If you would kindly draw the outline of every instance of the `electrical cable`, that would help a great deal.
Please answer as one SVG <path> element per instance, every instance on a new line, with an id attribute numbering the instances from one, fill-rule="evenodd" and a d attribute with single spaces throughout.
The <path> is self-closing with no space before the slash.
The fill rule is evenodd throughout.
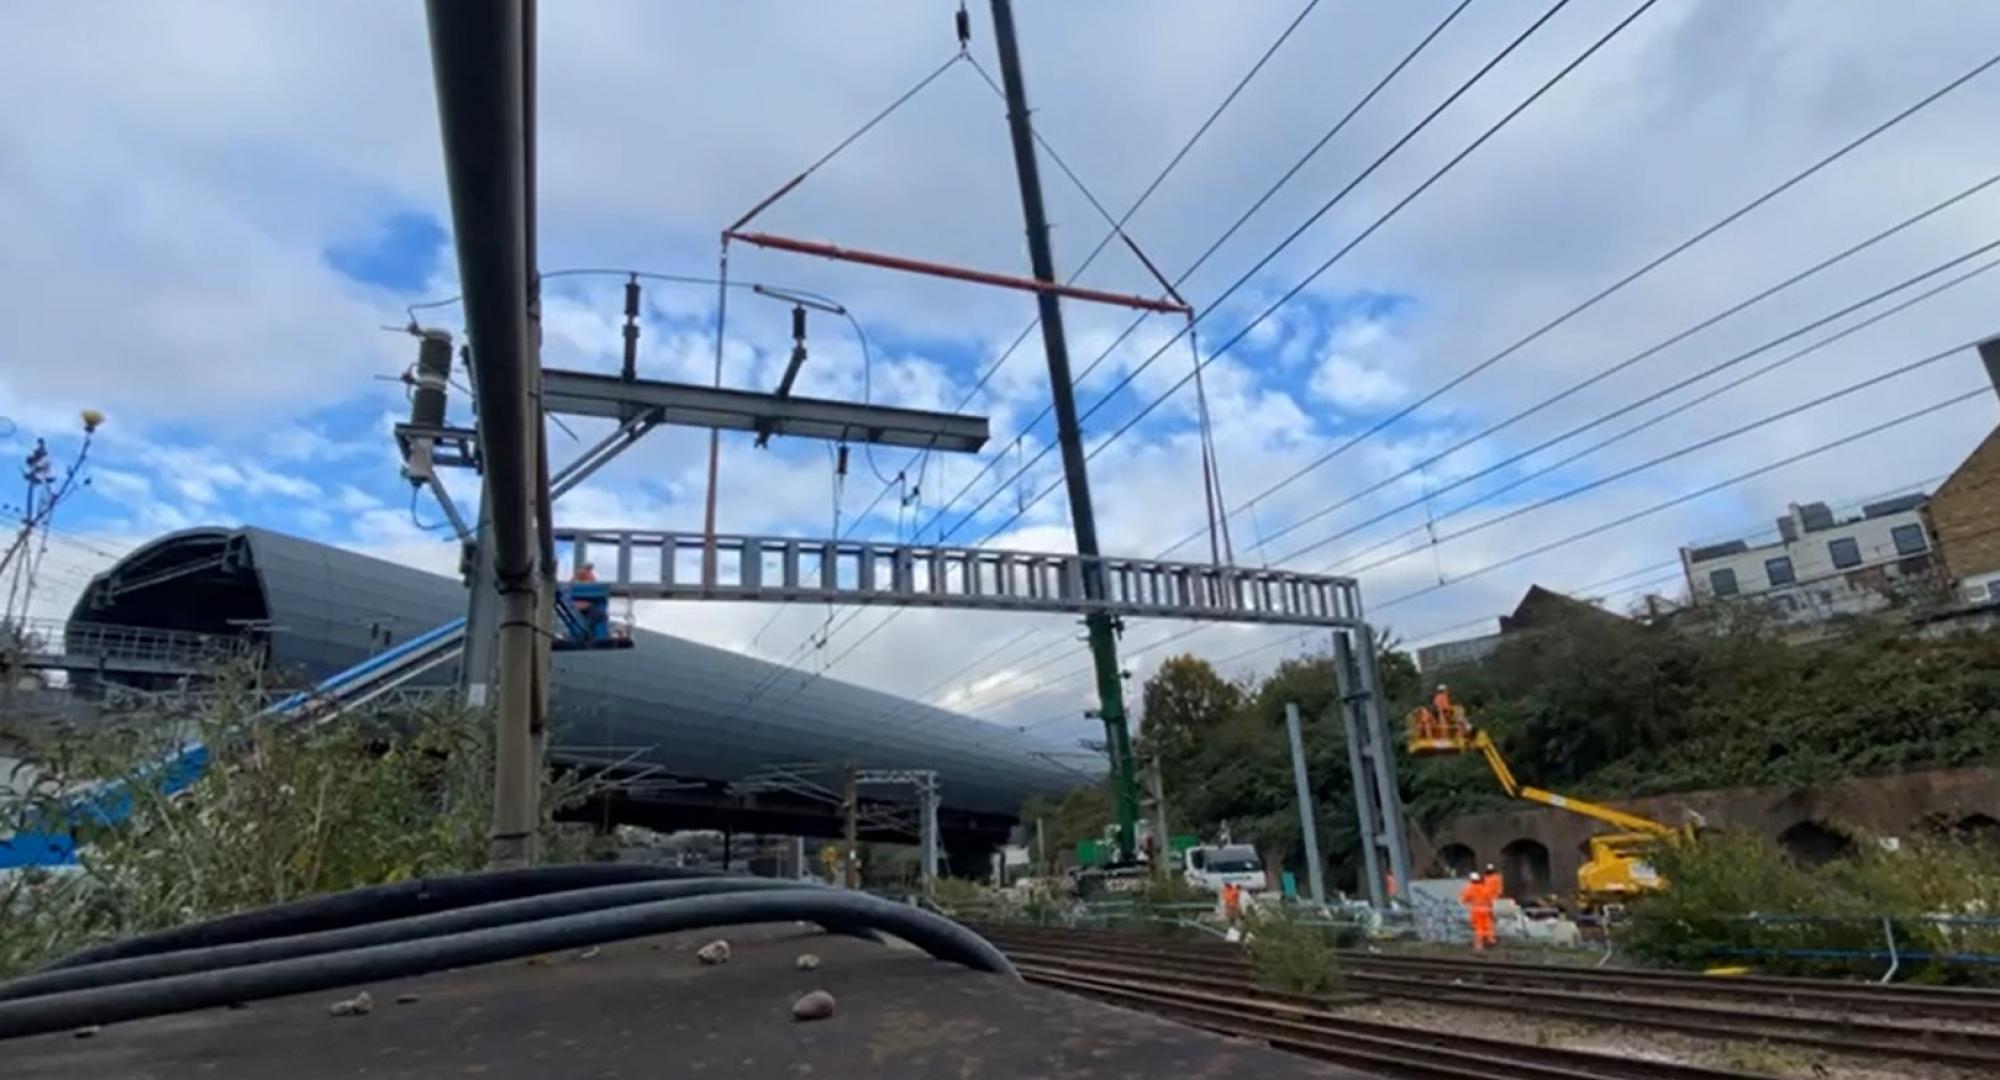
<path id="1" fill-rule="evenodd" d="M 0 1002 L 313 955 L 442 935 L 680 897 L 801 887 L 796 883 L 772 878 L 691 877 L 583 887 L 307 933 L 212 945 L 59 968 L 0 982 Z"/>
<path id="2" fill-rule="evenodd" d="M 1820 454 L 1992 393 L 1991 385 L 1982 386 L 1918 409 L 1726 479 L 1694 490 L 1574 534 L 1453 577 L 1450 582 L 1425 587 L 1372 606 L 1375 612 L 1398 605 L 1458 583 L 1557 549 L 1713 493 Z"/>
<path id="3" fill-rule="evenodd" d="M 1188 280 L 1331 141 L 1456 19 L 1472 0 L 1462 0 L 1421 39 L 1362 96 L 1208 246 L 1174 281 L 1176 288 Z M 1143 314 L 1125 327 L 1073 381 L 1078 386 L 1146 321 Z M 1004 458 L 1005 449 L 951 497 L 924 527 L 930 527 Z M 1051 404 L 1030 419 L 1006 450 L 1019 446 L 1028 433 L 1054 412 Z M 1026 462 L 1010 479 L 997 486 L 1000 490 L 1017 480 L 1047 453 L 1046 446 L 1033 462 Z M 1039 321 L 1026 328 L 1014 343 L 1016 348 Z M 940 537 L 955 534 L 961 524 Z M 1099 248 L 1114 237 L 1106 235 Z"/>
<path id="4" fill-rule="evenodd" d="M 1834 266 L 1999 182 L 1999 172 L 1975 185 L 1707 317 L 1508 415 L 1391 475 L 1298 518 L 1266 535 L 1266 541 L 1276 540 L 1384 488 L 1435 465 L 1453 455 L 1641 363 L 1715 325 Z M 1705 376 L 1727 368 L 1836 320 L 1918 282 L 2000 246 L 1998 240 L 1925 271 L 1794 330 L 1627 407 L 1635 408 Z M 1615 412 L 1592 423 L 1601 423 L 1620 414 Z M 1289 555 L 1276 560 L 1282 564 L 1295 556 Z"/>
<path id="5" fill-rule="evenodd" d="M 1175 281 L 1176 286 L 1184 282 L 1212 256 L 1256 213 L 1309 162 L 1366 106 L 1434 41 L 1458 16 L 1472 0 L 1462 0 L 1421 39 L 1386 73 L 1287 170 L 1224 231 Z M 916 530 L 915 534 L 920 534 L 941 520 L 946 512 L 970 491 L 1004 459 L 1007 450 L 1020 445 L 1030 431 L 1053 412 L 1053 405 L 1048 405 L 1026 424 L 1010 445 L 990 459 L 985 466 L 933 513 L 932 517 Z M 1132 215 L 1194 144 L 1262 66 L 1264 62 L 1296 27 L 1298 19 L 1292 24 L 1245 78 L 1236 87 L 1162 172 L 1120 220 L 1121 224 Z M 991 495 L 950 530 L 940 532 L 937 542 L 941 543 L 965 525 L 998 494 L 1023 476 L 1046 456 L 1053 444 L 1049 444 L 1036 454 L 1034 458 L 1026 462 L 1007 480 L 997 485 Z M 1103 350 L 1073 381 L 1080 385 L 1100 365 L 1143 323 L 1145 315 L 1135 320 Z M 995 363 L 988 369 L 974 389 L 974 394 L 1022 343 L 1039 323 L 1037 319 L 1028 325 Z M 1113 239 L 1115 234 L 1108 233 L 1079 267 L 1077 274 Z M 1014 518 L 1009 519 L 1009 524 L 1024 514 L 1028 508 L 1048 494 L 1048 489 L 1018 507 Z M 859 617 L 862 609 L 857 608 L 836 629 L 841 629 Z M 896 619 L 902 609 L 897 609 L 884 616 L 881 626 Z M 1280 250 L 1311 224 L 1310 220 L 1282 244 Z M 1243 283 L 1251 275 L 1247 275 L 1223 294 L 1225 298 Z M 1195 318 L 1182 332 L 1192 337 Z M 1274 251 L 1259 263 L 1259 267 L 1276 255 L 1278 251 Z M 1159 350 L 1163 352 L 1173 344 L 1173 338 Z M 1508 52 L 1522 39 L 1518 39 L 1509 45 Z M 1319 212 L 1323 214 L 1331 207 L 1330 203 Z M 1549 15 L 1545 16 L 1534 25 L 1539 26 Z M 1497 62 L 1505 56 L 1504 52 L 1492 62 Z M 1201 366 L 1197 356 L 1196 371 Z M 1475 74 L 1474 81 L 1481 77 Z"/>
<path id="6" fill-rule="evenodd" d="M 1032 125 L 1030 129 L 1039 145 L 1046 151 L 1070 180 L 1112 225 L 1066 280 L 1074 284 L 1112 240 L 1124 236 L 1123 227 L 1150 198 L 1193 148 L 1248 85 L 1317 5 L 1320 0 L 1309 0 L 1283 31 L 1236 84 L 1126 210 L 1117 219 L 1112 220 L 1102 204 L 1068 165 L 1060 159 L 1053 148 Z M 975 485 L 1004 459 L 1007 450 L 1020 445 L 1028 432 L 1051 413 L 1051 405 L 1030 421 L 1008 446 L 1002 448 L 973 478 L 922 525 L 912 529 L 910 540 L 916 541 L 931 524 L 937 523 L 956 500 Z M 963 397 L 954 411 L 962 410 L 987 384 L 999 370 L 1016 352 L 1040 323 L 1039 317 L 1031 321 L 982 373 L 973 386 Z M 1225 233 L 1225 240 L 1259 207 L 1303 165 L 1306 159 L 1302 159 L 1269 191 Z M 1124 338 L 1145 319 L 1143 315 L 1075 378 L 1081 384 Z M 1462 0 L 1457 8 L 1400 64 L 1391 73 L 1391 77 L 1405 65 L 1467 5 L 1471 0 Z M 829 633 L 843 629 L 857 619 L 862 609 L 858 608 L 843 619 L 839 627 L 828 627 Z M 900 609 L 887 614 L 875 629 L 880 630 L 899 615 Z M 994 84 L 982 67 L 974 63 L 975 68 L 990 87 Z M 850 530 L 859 527 L 866 517 L 865 513 L 853 520 Z M 1197 268 L 1221 244 L 1220 240 L 1196 264 Z M 913 455 L 899 476 L 918 462 L 918 455 Z M 1358 104 L 1336 127 L 1335 132 L 1360 108 Z M 1330 131 L 1307 156 L 1308 160 L 1331 135 Z M 766 687 L 761 686 L 751 695 L 752 702 Z M 937 541 L 941 543 L 950 535 L 941 533 Z M 1135 246 L 1134 251 L 1142 261 L 1147 261 Z M 878 494 L 874 502 L 878 502 L 887 489 L 886 483 L 883 492 Z M 1373 97 L 1373 90 L 1361 104 Z M 794 655 L 801 653 L 802 649 L 794 649 Z M 1377 84 L 1376 91 L 1380 90 L 1382 84 Z"/>
<path id="7" fill-rule="evenodd" d="M 1068 277 L 1065 283 L 1074 284 L 1096 259 L 1110 242 L 1122 234 L 1122 228 L 1155 193 L 1242 92 L 1258 74 L 1310 13 L 1318 6 L 1319 0 L 1309 0 L 1287 26 L 1209 114 L 1117 220 L 1114 229 L 1105 233 Z M 954 411 L 964 408 L 1014 354 L 1041 323 L 1038 317 L 1033 319 L 983 372 L 972 388 L 962 399 Z M 1025 427 L 1031 428 L 1047 415 L 1050 410 L 1045 409 L 1043 413 Z M 1020 435 L 1015 440 L 996 457 L 1004 457 L 1005 451 L 1020 443 Z M 1077 377 L 1079 382 L 1095 367 L 1094 363 Z M 1459 8 L 1463 8 L 1471 0 L 1461 0 Z M 916 459 L 914 455 L 905 469 L 915 464 Z M 1134 329 L 1145 317 L 1141 316 L 1133 325 Z M 990 467 L 978 474 L 982 477 Z"/>
<path id="8" fill-rule="evenodd" d="M 412 485 L 409 509 L 409 515 L 414 527 L 426 532 L 433 532 L 448 527 L 450 523 L 446 521 L 428 524 L 422 522 L 418 514 L 419 495 L 421 488 L 416 485 Z"/>
<path id="9" fill-rule="evenodd" d="M 1648 509 L 1635 516 L 1600 527 L 1590 535 L 1722 489 L 1901 424 L 1990 392 L 1989 387 L 1934 405 L 1876 427 L 1817 446 L 1803 453 L 1691 494 Z M 1311 628 L 1228 656 L 1209 661 L 1212 666 L 1220 667 L 1250 655 L 1325 632 L 1323 628 Z M 979 711 L 988 713 L 1003 704 L 1049 690 L 1063 682 L 1090 673 L 1091 669 L 1086 666 L 1056 676 L 1024 693 L 1019 693 L 981 707 Z M 1209 632 L 1231 624 L 1211 622 L 1186 628 L 1139 647 L 1133 655 L 1153 650 L 1197 634 Z M 1847 506 L 1865 504 L 1911 488 L 1924 489 L 1944 479 L 1948 474 L 1940 474 L 1887 491 L 1846 500 L 1840 505 Z M 1652 564 L 1567 591 L 1574 593 L 1584 592 L 1667 565 L 1680 566 L 1678 559 L 1665 563 Z M 1741 538 L 1759 522 L 1741 524 L 1729 533 L 1731 538 Z M 1454 578 L 1447 585 L 1500 567 L 1497 563 Z M 1566 538 L 1555 547 L 1584 538 L 1584 533 Z M 1540 551 L 1509 560 L 1519 561 Z M 1388 604 L 1373 605 L 1377 612 Z M 1765 533 L 1751 532 L 1749 537 L 1761 536 Z M 1445 586 L 1430 586 L 1430 592 Z"/>
<path id="10" fill-rule="evenodd" d="M 1632 465 L 1438 537 L 1434 543 L 1439 545 L 1484 531 L 1494 526 L 1541 510 L 1754 431 L 1966 352 L 1971 345 L 1959 345 L 1935 353 L 1798 404 L 1786 408 Z M 1354 577 L 1403 558 L 1398 554 L 1360 567 L 1354 571 Z"/>
<path id="11" fill-rule="evenodd" d="M 1479 506 L 1650 428 L 1882 321 L 2000 265 L 2000 260 L 1992 260 L 1852 325 L 1695 396 L 1682 403 L 1515 478 L 1449 510 L 1426 524 L 1427 528 Z M 1494 473 L 1554 445 L 1687 386 L 1736 362 L 1732 359 L 1695 374 L 1493 464 L 1456 479 L 1431 494 L 1441 494 Z M 1358 560 L 1390 544 L 1414 534 L 1409 531 L 1328 564 L 1323 573 Z M 1392 516 L 1384 512 L 1340 531 L 1322 541 L 1293 552 L 1288 559 Z"/>
<path id="12" fill-rule="evenodd" d="M 144 956 L 338 929 L 482 904 L 596 886 L 660 880 L 680 880 L 701 876 L 699 871 L 635 864 L 577 864 L 489 871 L 413 879 L 285 902 L 79 950 L 43 969 L 54 970 Z"/>
<path id="13" fill-rule="evenodd" d="M 1344 257 L 1612 40 L 1659 0 L 1645 0 L 1455 155 L 1326 260 L 1246 324 L 1196 366 L 1198 371 L 1220 358 Z M 1315 223 L 1343 197 L 1475 84 L 1566 4 L 1568 0 L 1560 0 L 1455 91 L 1344 188 L 1291 233 L 1201 312 L 1205 317 Z M 1123 436 L 1195 377 L 1191 370 L 1085 453 L 1088 461 Z M 1078 418 L 1087 419 L 1106 406 L 1199 321 L 1199 316 L 1123 377 Z M 1026 512 L 1017 511 L 988 536 L 1000 535 Z M 1060 479 L 1029 500 L 1032 507 L 1062 484 Z"/>
<path id="14" fill-rule="evenodd" d="M 1410 404 L 1404 406 L 1229 512 L 1233 515 L 1328 462 L 1510 356 L 1664 264 L 1766 204 L 1993 67 L 2000 59 L 1997 53 L 1767 191 L 1659 255 L 1497 353 L 1468 368 Z M 1176 543 L 1169 552 L 1199 537 L 1199 532 Z"/>
<path id="15" fill-rule="evenodd" d="M 643 902 L 388 943 L 16 999 L 0 1003 L 0 1039 L 186 1011 L 599 945 L 640 936 L 723 925 L 741 925 L 799 920 L 888 932 L 940 958 L 990 973 L 1018 977 L 1007 958 L 977 934 L 932 912 L 849 890 L 797 886 Z"/>

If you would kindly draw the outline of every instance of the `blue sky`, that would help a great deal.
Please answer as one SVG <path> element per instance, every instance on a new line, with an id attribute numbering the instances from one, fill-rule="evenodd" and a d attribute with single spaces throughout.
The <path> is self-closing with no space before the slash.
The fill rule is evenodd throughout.
<path id="1" fill-rule="evenodd" d="M 1344 444 L 1979 61 L 2000 13 L 1939 0 L 1894 6 L 1711 2 L 1659 6 L 1210 365 L 1204 375 L 1238 558 L 1268 559 L 1409 501 L 1417 505 L 1317 549 L 1300 565 L 1342 563 L 1572 451 L 1562 444 L 1424 503 L 1423 494 L 2000 235 L 2000 187 L 1980 194 L 1507 430 L 1431 463 L 1458 440 L 2000 170 L 1985 123 L 2000 103 L 2000 74 L 1975 79 L 1887 135 L 1374 436 Z M 31 9 L 0 45 L 0 93 L 48 104 L 0 117 L 0 414 L 15 422 L 6 453 L 37 433 L 70 447 L 78 408 L 105 409 L 92 492 L 65 511 L 41 606 L 53 614 L 106 559 L 172 527 L 251 521 L 446 572 L 457 559 L 427 498 L 413 508 L 387 430 L 405 410 L 406 305 L 452 296 L 456 275 L 421 14 L 386 2 L 342 11 L 187 1 L 107 16 L 89 4 Z M 865 16 L 751 4 L 668 12 L 640 3 L 543 14 L 543 268 L 610 267 L 713 276 L 717 231 L 952 53 L 940 12 L 890 5 Z M 1872 495 L 1947 472 L 1996 419 L 1987 400 L 1496 574 L 1481 568 L 1523 550 L 1980 383 L 1969 356 L 1365 574 L 1364 595 L 1383 601 L 1440 580 L 1455 584 L 1383 616 L 1408 638 L 1507 610 L 1529 582 L 1573 588 L 1672 557 L 1680 544 L 1777 516 L 1786 502 Z M 1481 0 L 1186 281 L 1208 356 L 1623 14 L 1603 4 L 1566 11 L 1228 298 L 1228 286 L 1540 11 L 1517 0 Z M 1298 9 L 1157 9 L 1118 4 L 1022 13 L 1038 128 L 1114 213 L 1129 204 Z M 951 71 L 757 221 L 768 230 L 1019 274 L 1027 266 L 1003 122 L 990 92 L 967 67 Z M 1128 225 L 1161 268 L 1175 277 L 1449 7 L 1441 3 L 1321 7 Z M 738 247 L 731 279 L 813 289 L 846 304 L 868 336 L 816 312 L 800 393 L 903 403 L 952 408 L 1034 315 L 1028 297 Z M 1981 275 L 1785 368 L 1449 520 L 1453 528 L 1518 507 L 1932 351 L 1988 334 L 1999 275 Z M 830 673 L 908 693 L 1027 628 L 1035 634 L 934 696 L 995 721 L 1078 735 L 1087 685 L 1029 654 L 1069 632 L 1066 621 L 911 612 Z M 1091 462 L 1106 549 L 1150 556 L 1202 527 L 1194 396 L 1181 390 Z M 932 514 L 996 454 L 1007 459 L 943 519 L 948 525 L 1050 441 L 1040 339 L 1033 335 L 967 406 L 992 419 L 995 441 L 979 460 L 933 460 L 895 485 L 905 454 L 875 455 L 892 488 L 856 533 L 891 538 Z M 724 440 L 723 528 L 814 535 L 851 524 L 883 487 L 861 453 L 838 485 L 823 446 Z M 707 436 L 660 431 L 564 501 L 565 524 L 698 528 Z M 716 606 L 638 609 L 641 622 L 812 667 L 825 611 Z M 621 279 L 574 275 L 547 281 L 544 331 L 550 365 L 616 370 Z M 715 350 L 713 288 L 647 282 L 640 366 L 652 377 L 706 381 Z M 1092 448 L 1189 371 L 1172 319 L 1151 318 L 1079 387 L 1085 410 L 1164 345 L 1167 350 L 1084 425 Z M 739 291 L 730 300 L 723 376 L 730 385 L 773 387 L 789 347 L 786 305 Z M 1053 453 L 955 534 L 1038 550 L 1070 545 L 1061 497 L 1009 516 L 1056 475 Z M 1103 232 L 1096 210 L 1053 168 L 1044 168 L 1060 271 L 1077 266 Z M 1129 313 L 1071 303 L 1065 309 L 1078 370 L 1128 325 Z M 1114 243 L 1082 277 L 1097 288 L 1154 293 L 1152 278 Z M 1220 628 L 1174 646 L 1226 658 L 1278 635 Z M 1126 645 L 1142 675 L 1167 654 L 1145 646 L 1179 628 L 1139 626 Z M 559 462 L 605 429 L 580 421 L 550 435 Z M 461 332 L 457 308 L 420 309 L 424 325 Z M 1642 422 L 1711 384 L 1701 384 L 1611 426 Z M 1231 662 L 1234 673 L 1269 666 L 1292 645 Z M 1379 483 L 1382 489 L 1297 528 L 1293 523 Z M 1326 462 L 1246 509 L 1246 501 L 1330 453 Z M 756 42 L 757 64 L 711 62 Z M 852 640 L 878 621 L 870 613 L 835 634 Z"/>

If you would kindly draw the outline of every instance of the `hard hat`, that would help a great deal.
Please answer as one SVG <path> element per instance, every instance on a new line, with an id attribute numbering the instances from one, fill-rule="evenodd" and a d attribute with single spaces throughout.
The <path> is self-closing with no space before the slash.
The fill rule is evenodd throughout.
<path id="1" fill-rule="evenodd" d="M 1470 873 L 1470 880 L 1476 882 L 1482 880 L 1482 876 L 1480 872 L 1475 870 Z"/>
<path id="2" fill-rule="evenodd" d="M 1437 686 L 1437 691 L 1445 691 L 1447 688 L 1446 684 L 1440 682 Z"/>

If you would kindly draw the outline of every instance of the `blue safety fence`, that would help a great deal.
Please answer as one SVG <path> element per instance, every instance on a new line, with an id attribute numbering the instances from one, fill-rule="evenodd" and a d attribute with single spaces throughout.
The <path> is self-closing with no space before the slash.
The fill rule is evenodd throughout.
<path id="1" fill-rule="evenodd" d="M 1750 961 L 1765 969 L 1820 974 L 1835 972 L 1885 981 L 1917 977 L 1946 981 L 1991 981 L 2000 965 L 2000 917 L 1943 913 L 1907 914 L 1824 914 L 1772 913 L 1720 918 L 1689 926 L 1690 937 L 1709 939 L 1686 959 Z"/>
<path id="2" fill-rule="evenodd" d="M 0 837 L 0 871 L 74 866 L 90 832 L 122 825 L 134 812 L 134 783 L 169 797 L 179 794 L 201 778 L 210 763 L 210 748 L 193 740 L 130 780 L 120 779 L 93 785 L 67 798 L 59 809 L 29 811 L 11 836 Z M 314 706 L 340 703 L 354 693 L 366 691 L 398 667 L 431 652 L 452 647 L 462 636 L 466 620 L 459 617 L 327 678 L 308 689 L 283 697 L 257 714 L 254 721 L 287 721 L 311 715 Z"/>

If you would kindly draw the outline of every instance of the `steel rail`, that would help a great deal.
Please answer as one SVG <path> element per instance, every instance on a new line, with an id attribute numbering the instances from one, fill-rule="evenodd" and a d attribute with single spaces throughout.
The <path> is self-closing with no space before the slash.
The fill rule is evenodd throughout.
<path id="1" fill-rule="evenodd" d="M 1585 1021 L 1674 1030 L 1709 1038 L 1777 1041 L 1835 1052 L 1894 1057 L 2000 1073 L 2000 1032 L 1880 1023 L 1845 1016 L 1801 1015 L 1725 1006 L 1511 985 L 1500 995 L 1474 971 L 1446 980 L 1438 976 L 1460 972 L 1442 967 L 1415 976 L 1351 970 L 1344 972 L 1345 986 L 1387 996 L 1509 1011 L 1527 1011 Z M 1102 935 L 1083 934 L 1066 941 L 1049 934 L 1033 940 L 991 928 L 982 932 L 1011 955 L 1031 964 L 1085 964 L 1154 980 L 1171 971 L 1177 978 L 1230 978 L 1241 993 L 1249 989 L 1250 965 L 1239 951 L 1214 945 L 1169 947 L 1105 942 Z M 1081 961 L 1073 954 L 1079 944 L 1095 955 Z M 1720 979 L 1710 989 L 1723 988 Z"/>
<path id="2" fill-rule="evenodd" d="M 1161 1015 L 1219 1033 L 1258 1040 L 1279 1049 L 1388 1076 L 1421 1080 L 1487 1080 L 1496 1075 L 1539 1080 L 1743 1080 L 1749 1074 L 1664 1062 L 1340 1018 L 1316 1008 L 1244 995 L 1240 988 L 1201 989 L 1215 980 L 1145 973 L 1143 981 L 1078 972 L 1083 963 L 1038 960 L 1015 965 L 1025 980 Z"/>

